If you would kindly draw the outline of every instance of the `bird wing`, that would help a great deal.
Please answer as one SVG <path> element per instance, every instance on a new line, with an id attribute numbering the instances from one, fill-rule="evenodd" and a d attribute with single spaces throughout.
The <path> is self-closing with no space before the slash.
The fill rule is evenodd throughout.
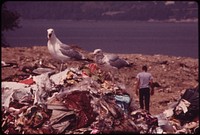
<path id="1" fill-rule="evenodd" d="M 76 59 L 82 59 L 82 55 L 78 52 L 73 49 L 69 46 L 65 44 L 61 44 L 60 46 L 60 50 L 62 54 L 71 58 Z"/>
<path id="2" fill-rule="evenodd" d="M 109 61 L 114 61 L 118 59 L 119 57 L 119 56 L 112 54 L 108 54 L 110 55 L 106 55 L 104 56 L 106 60 L 107 59 Z"/>
<path id="3" fill-rule="evenodd" d="M 70 46 L 66 44 L 60 43 L 60 48 L 61 48 L 65 50 L 71 49 L 71 47 Z"/>
<path id="4" fill-rule="evenodd" d="M 118 68 L 121 68 L 125 66 L 128 66 L 128 64 L 125 60 L 118 58 L 116 59 L 113 61 L 114 60 L 109 61 L 110 65 Z"/>

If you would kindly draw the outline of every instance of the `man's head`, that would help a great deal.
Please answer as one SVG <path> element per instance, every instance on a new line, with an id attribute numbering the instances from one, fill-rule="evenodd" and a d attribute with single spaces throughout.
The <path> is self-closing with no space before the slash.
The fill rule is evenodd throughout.
<path id="1" fill-rule="evenodd" d="M 143 71 L 147 72 L 147 66 L 145 64 L 142 68 Z"/>

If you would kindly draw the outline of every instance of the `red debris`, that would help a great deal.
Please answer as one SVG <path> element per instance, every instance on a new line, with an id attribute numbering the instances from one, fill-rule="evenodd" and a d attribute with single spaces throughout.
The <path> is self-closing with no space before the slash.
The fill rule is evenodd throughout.
<path id="1" fill-rule="evenodd" d="M 34 78 L 28 78 L 30 79 L 20 80 L 19 83 L 23 83 L 26 84 L 31 85 L 35 83 L 33 79 Z"/>

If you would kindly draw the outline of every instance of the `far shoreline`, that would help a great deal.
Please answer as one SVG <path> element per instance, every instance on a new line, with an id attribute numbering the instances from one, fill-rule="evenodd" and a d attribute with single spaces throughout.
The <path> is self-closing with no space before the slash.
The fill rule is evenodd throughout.
<path id="1" fill-rule="evenodd" d="M 95 22 L 93 23 L 98 22 L 128 22 L 143 23 L 141 22 L 147 23 L 145 22 L 152 23 L 198 23 L 198 18 L 190 19 L 183 19 L 179 20 L 175 19 L 171 18 L 173 19 L 161 20 L 152 19 L 146 20 L 89 20 L 85 19 L 79 20 L 61 19 L 27 19 L 21 18 L 20 21 L 57 21 L 72 22 Z"/>

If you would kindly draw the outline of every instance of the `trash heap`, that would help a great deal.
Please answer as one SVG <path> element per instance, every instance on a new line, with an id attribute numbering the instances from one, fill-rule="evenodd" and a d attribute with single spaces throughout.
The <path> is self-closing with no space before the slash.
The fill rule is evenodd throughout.
<path id="1" fill-rule="evenodd" d="M 156 116 L 158 119 L 158 124 L 160 128 L 157 129 L 163 128 L 162 129 L 163 131 L 167 131 L 169 133 L 183 134 L 190 133 L 198 133 L 199 131 L 199 87 L 197 86 L 196 88 L 192 88 L 186 89 L 186 91 L 181 95 L 180 99 L 169 106 L 169 109 L 166 110 L 162 113 Z"/>
<path id="2" fill-rule="evenodd" d="M 153 116 L 144 110 L 130 107 L 130 103 L 134 101 L 126 91 L 126 87 L 119 82 L 115 82 L 110 74 L 100 69 L 96 64 L 92 63 L 93 64 L 87 64 L 77 68 L 68 68 L 62 72 L 56 73 L 52 70 L 47 70 L 35 69 L 35 73 L 39 73 L 38 75 L 30 76 L 26 79 L 15 82 L 10 82 L 4 81 L 1 88 L 2 94 L 2 123 L 1 125 L 2 131 L 6 134 L 76 134 L 119 133 L 193 133 L 197 132 L 199 127 L 197 118 L 199 113 L 193 114 L 194 112 L 198 108 L 196 104 L 185 105 L 185 107 L 181 101 L 186 100 L 183 96 L 177 104 L 169 109 L 172 111 L 167 110 L 161 114 Z M 178 123 L 180 114 L 184 116 L 186 112 L 188 112 L 187 117 L 192 117 L 189 121 L 185 121 L 180 124 Z M 197 92 L 192 100 L 196 99 L 195 104 L 199 93 L 196 89 Z M 191 129 L 191 122 L 193 122 L 193 126 Z M 194 111 L 191 112 L 187 110 L 189 109 Z"/>

